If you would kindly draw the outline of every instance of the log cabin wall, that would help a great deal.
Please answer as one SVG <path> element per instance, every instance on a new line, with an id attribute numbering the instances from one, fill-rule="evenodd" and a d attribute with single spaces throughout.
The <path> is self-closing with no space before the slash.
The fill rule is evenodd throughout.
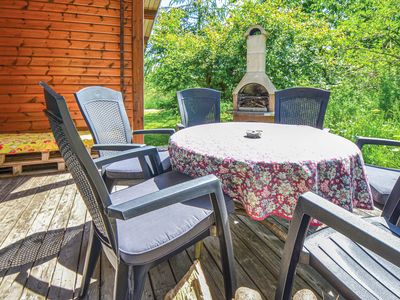
<path id="1" fill-rule="evenodd" d="M 43 112 L 45 106 L 41 87 L 37 86 L 40 80 L 47 82 L 66 98 L 73 118 L 78 128 L 87 128 L 72 94 L 85 86 L 100 85 L 123 91 L 126 108 L 131 119 L 133 115 L 132 66 L 132 16 L 133 0 L 124 0 L 124 34 L 123 61 L 120 55 L 120 0 L 0 0 L 0 132 L 37 132 L 49 130 L 49 124 Z M 156 10 L 150 18 L 154 18 L 159 2 L 153 0 Z M 124 66 L 121 72 L 121 60 Z"/>

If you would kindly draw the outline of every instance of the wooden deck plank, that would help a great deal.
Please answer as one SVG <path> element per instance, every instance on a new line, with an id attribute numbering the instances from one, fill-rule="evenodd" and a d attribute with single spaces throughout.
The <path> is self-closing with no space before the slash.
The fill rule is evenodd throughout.
<path id="1" fill-rule="evenodd" d="M 49 204 L 46 198 L 50 194 L 50 190 L 42 189 L 39 187 L 33 197 L 28 201 L 25 208 L 21 208 L 22 212 L 17 220 L 13 225 L 6 238 L 3 242 L 1 246 L 2 249 L 14 249 L 7 254 L 14 252 L 9 259 L 6 274 L 1 278 L 3 279 L 0 286 L 0 294 L 6 298 L 13 299 L 17 299 L 21 295 L 26 272 L 36 256 L 35 251 L 27 244 L 29 240 L 28 236 L 35 236 L 42 229 L 47 230 L 41 226 L 41 220 L 37 218 L 44 203 Z M 56 178 L 41 177 L 42 181 L 50 184 L 54 183 Z M 21 270 L 12 272 L 16 268 L 10 268 L 14 265 L 19 265 Z M 16 211 L 15 215 L 19 215 Z M 44 217 L 42 213 L 40 217 Z"/>
<path id="2" fill-rule="evenodd" d="M 267 243 L 261 239 L 250 230 L 239 218 L 235 216 L 231 216 L 231 229 L 234 235 L 236 235 L 238 239 L 240 239 L 243 244 L 247 246 L 252 255 L 258 258 L 265 268 L 268 269 L 272 276 L 273 277 L 269 284 L 274 290 L 276 288 L 277 280 L 276 280 L 279 274 L 280 261 L 280 257 L 269 247 L 269 243 Z M 303 279 L 298 276 L 297 275 L 294 286 L 294 291 L 306 288 L 307 289 L 311 289 L 311 286 L 306 283 Z"/>
<path id="3" fill-rule="evenodd" d="M 39 188 L 39 187 L 44 181 L 46 177 L 34 177 L 36 178 L 31 178 L 20 187 L 16 191 L 17 195 L 15 199 L 11 193 L 2 204 L 1 202 L 0 211 L 0 228 L 3 228 L 0 232 L 0 247 L 3 247 L 4 242 L 10 233 L 15 224 L 23 213 L 25 208 L 27 207 Z"/>
<path id="4" fill-rule="evenodd" d="M 223 299 L 223 293 L 224 295 L 223 288 L 224 290 L 223 283 L 223 279 L 222 274 L 218 267 L 210 255 L 207 249 L 203 247 L 201 254 L 200 260 L 206 279 L 208 285 L 213 299 Z M 190 247 L 187 252 L 193 263 L 195 259 L 194 247 Z"/>
<path id="5" fill-rule="evenodd" d="M 88 223 L 87 221 L 88 217 L 88 213 L 89 214 L 85 206 L 85 215 L 82 232 L 82 237 L 81 241 L 79 245 L 79 254 L 77 271 L 77 275 L 75 279 L 74 288 L 74 293 L 73 298 L 75 299 L 79 297 L 79 295 L 81 284 L 82 276 L 84 265 L 85 256 L 87 248 L 87 244 L 90 226 L 89 227 L 90 222 Z"/>
<path id="6" fill-rule="evenodd" d="M 180 280 L 186 273 L 189 269 L 192 264 L 192 262 L 189 256 L 186 251 L 183 251 L 169 259 L 169 262 L 176 282 L 179 282 Z"/>
<path id="7" fill-rule="evenodd" d="M 142 300 L 152 300 L 154 299 L 154 295 L 152 289 L 150 281 L 150 279 L 149 274 L 146 279 L 144 290 L 142 298 Z"/>
<path id="8" fill-rule="evenodd" d="M 20 177 L 18 181 L 16 180 L 12 180 L 11 178 L 3 179 L 5 180 L 0 180 L 0 202 L 1 202 L 3 198 L 7 195 L 17 186 L 19 181 L 22 181 L 22 177 Z"/>
<path id="9" fill-rule="evenodd" d="M 63 241 L 51 283 L 47 298 L 52 299 L 70 299 L 73 297 L 79 260 L 79 251 L 75 251 L 75 249 L 79 249 L 81 243 L 86 213 L 86 207 L 79 193 L 77 193 L 74 200 Z"/>
<path id="10" fill-rule="evenodd" d="M 173 288 L 174 288 L 177 282 L 175 281 L 173 273 L 168 261 L 165 261 L 152 268 L 149 273 L 150 275 L 150 279 L 153 290 L 154 298 L 157 300 L 162 300 L 167 292 Z"/>
<path id="11" fill-rule="evenodd" d="M 114 269 L 104 253 L 102 253 L 100 259 L 100 266 L 101 264 L 100 273 L 100 279 L 101 277 L 100 286 L 100 299 L 107 300 L 107 299 L 111 299 L 113 298 L 113 294 L 114 280 L 115 273 Z"/>
<path id="12" fill-rule="evenodd" d="M 267 243 L 271 250 L 280 258 L 282 254 L 284 243 L 276 236 L 271 232 L 260 222 L 254 221 L 247 217 L 242 216 L 238 216 L 239 219 L 251 229 L 251 231 L 266 243 Z M 337 293 L 329 283 L 324 279 L 313 269 L 307 266 L 299 264 L 297 268 L 297 274 L 310 285 L 311 285 L 321 298 L 323 293 L 328 294 L 330 291 L 333 295 L 337 295 Z"/>
<path id="13" fill-rule="evenodd" d="M 57 263 L 57 258 L 64 238 L 65 230 L 69 217 L 71 209 L 73 205 L 73 201 L 77 192 L 75 185 L 67 185 L 65 189 L 60 194 L 61 199 L 57 207 L 56 212 L 53 217 L 43 242 L 44 245 L 52 248 L 51 251 L 54 251 L 57 255 L 51 257 L 44 262 L 41 260 L 37 260 L 31 270 L 31 273 L 28 279 L 24 290 L 23 297 L 28 299 L 31 298 L 36 298 L 40 295 L 47 297 L 55 267 Z"/>
<path id="14" fill-rule="evenodd" d="M 42 182 L 40 181 L 45 179 L 43 178 L 30 179 L 23 183 L 22 186 L 16 188 L 14 193 L 5 198 L 5 201 L 0 204 L 0 216 L 2 216 L 0 222 L 2 230 L 0 232 L 0 247 L 3 253 L 2 258 L 2 267 L 0 271 L 0 284 L 4 281 L 7 270 L 7 267 L 15 257 L 24 237 L 18 238 L 18 234 L 16 235 L 16 231 L 13 231 L 15 225 L 23 214 L 26 208 L 34 197 L 38 189 L 36 184 Z M 22 229 L 20 225 L 19 231 L 26 229 L 24 225 Z M 17 195 L 14 199 L 15 194 Z M 15 245 L 13 242 L 14 239 Z"/>
<path id="15" fill-rule="evenodd" d="M 85 221 L 81 247 L 80 248 L 80 255 L 79 260 L 78 275 L 75 284 L 74 299 L 77 299 L 79 296 L 83 271 L 85 260 L 86 252 L 88 244 L 90 228 L 91 224 L 91 218 L 89 213 L 86 209 L 86 217 Z M 100 299 L 100 271 L 101 263 L 99 259 L 96 265 L 86 297 L 83 299 Z"/>
<path id="16" fill-rule="evenodd" d="M 0 241 L 3 245 L 0 250 L 0 254 L 7 250 L 7 246 L 18 244 L 15 256 L 19 259 L 24 253 L 17 249 L 30 247 L 28 263 L 22 267 L 7 261 L 0 281 L 4 282 L 0 287 L 0 299 L 5 295 L 13 298 L 56 299 L 76 298 L 79 293 L 89 231 L 90 217 L 68 173 L 48 176 L 20 177 L 10 179 L 0 180 L 0 225 L 3 221 L 6 230 L 0 232 Z M 272 299 L 278 274 L 281 254 L 284 243 L 278 231 L 286 234 L 288 223 L 277 218 L 270 218 L 276 232 L 272 232 L 264 222 L 252 221 L 248 216 L 232 216 L 230 221 L 235 251 L 235 262 L 238 281 L 238 286 L 244 286 L 259 290 L 265 299 Z M 147 300 L 160 299 L 177 283 L 188 270 L 194 259 L 194 248 L 191 247 L 151 270 L 146 282 L 143 298 Z M 221 267 L 218 239 L 211 237 L 206 239 L 200 260 L 212 294 L 215 299 L 223 299 L 224 289 Z M 89 290 L 89 299 L 110 299 L 113 289 L 114 270 L 103 255 L 97 265 Z M 313 288 L 319 297 L 333 289 L 317 272 L 306 266 L 299 266 L 295 286 L 295 291 L 301 288 Z M 23 211 L 17 211 L 12 219 L 12 210 L 16 210 L 19 206 Z M 2 293 L 1 286 L 13 288 Z M 372 215 L 369 211 L 363 215 Z M 1 263 L 5 257 L 0 257 Z M 30 239 L 35 236 L 33 243 Z"/>
<path id="17" fill-rule="evenodd" d="M 252 289 L 257 289 L 256 285 L 243 269 L 241 265 L 238 262 L 238 257 L 236 257 L 235 264 L 236 275 L 237 281 L 237 285 L 238 287 L 243 286 L 248 287 Z M 213 259 L 217 265 L 221 273 L 222 268 L 220 256 L 219 246 L 218 239 L 214 237 L 210 237 L 206 239 L 205 239 L 204 243 L 207 249 L 210 253 Z M 221 286 L 223 290 L 222 272 L 221 275 L 221 282 L 220 286 Z"/>

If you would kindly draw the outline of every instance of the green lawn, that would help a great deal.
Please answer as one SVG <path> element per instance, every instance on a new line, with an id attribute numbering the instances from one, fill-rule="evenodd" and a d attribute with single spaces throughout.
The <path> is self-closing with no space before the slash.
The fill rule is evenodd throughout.
<path id="1" fill-rule="evenodd" d="M 176 128 L 176 124 L 180 122 L 180 118 L 179 115 L 174 115 L 172 111 L 168 110 L 160 110 L 152 109 L 147 111 L 146 109 L 144 119 L 145 117 L 145 129 L 164 128 Z M 145 135 L 145 143 L 149 145 L 160 146 L 164 146 L 168 144 L 169 135 Z"/>
<path id="2" fill-rule="evenodd" d="M 164 128 L 172 128 L 176 129 L 176 125 L 181 122 L 180 117 L 178 113 L 174 114 L 174 110 L 156 109 L 146 109 L 144 119 L 145 124 L 144 125 L 145 129 Z M 149 145 L 160 146 L 164 146 L 168 144 L 169 137 L 166 135 L 145 135 L 145 143 Z M 232 108 L 232 103 L 221 103 L 221 117 L 222 121 L 232 121 L 232 115 L 230 112 Z M 145 102 L 147 107 L 155 107 Z"/>

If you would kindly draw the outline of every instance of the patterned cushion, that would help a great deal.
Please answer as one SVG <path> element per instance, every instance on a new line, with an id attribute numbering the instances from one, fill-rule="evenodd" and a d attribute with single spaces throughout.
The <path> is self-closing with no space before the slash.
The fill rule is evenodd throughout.
<path id="1" fill-rule="evenodd" d="M 0 154 L 17 154 L 24 153 L 41 152 L 45 152 L 58 151 L 59 150 L 53 135 L 50 131 L 49 133 L 32 133 L 10 134 L 0 134 Z M 87 132 L 79 132 L 80 136 L 83 142 L 87 148 L 91 148 L 93 144 L 93 140 L 91 135 Z"/>

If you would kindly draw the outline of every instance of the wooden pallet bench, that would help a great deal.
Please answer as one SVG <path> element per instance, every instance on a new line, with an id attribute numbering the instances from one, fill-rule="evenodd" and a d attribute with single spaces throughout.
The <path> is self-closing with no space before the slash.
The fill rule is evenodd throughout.
<path id="1" fill-rule="evenodd" d="M 60 154 L 52 133 L 26 133 L 22 134 L 0 134 L 0 177 L 6 177 L 22 175 L 28 175 L 52 172 L 63 171 L 65 170 L 65 164 Z M 80 135 L 88 151 L 92 148 L 93 142 L 91 135 L 87 132 L 81 132 Z"/>

